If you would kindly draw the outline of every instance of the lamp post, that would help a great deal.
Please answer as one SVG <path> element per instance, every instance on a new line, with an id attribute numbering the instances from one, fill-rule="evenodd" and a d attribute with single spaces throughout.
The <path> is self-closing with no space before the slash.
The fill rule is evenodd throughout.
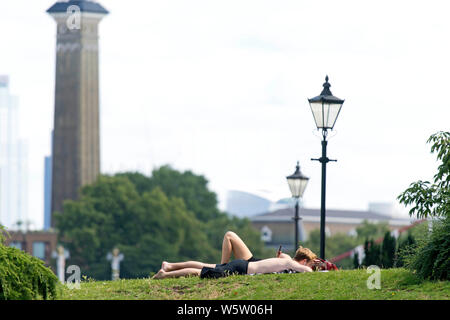
<path id="1" fill-rule="evenodd" d="M 298 249 L 299 244 L 298 239 L 298 223 L 301 219 L 299 216 L 299 199 L 302 197 L 307 185 L 309 178 L 303 175 L 300 170 L 299 162 L 297 162 L 296 171 L 291 175 L 286 177 L 288 184 L 292 194 L 292 197 L 296 199 L 295 210 L 295 215 L 293 219 L 295 223 L 295 244 L 294 251 Z"/>
<path id="2" fill-rule="evenodd" d="M 320 95 L 310 99 L 308 99 L 315 122 L 318 130 L 321 129 L 323 138 L 322 143 L 322 157 L 318 159 L 310 159 L 321 162 L 322 166 L 321 197 L 321 208 L 320 231 L 320 257 L 325 260 L 325 219 L 326 215 L 325 208 L 326 182 L 326 164 L 330 161 L 338 161 L 336 160 L 332 160 L 327 157 L 327 141 L 328 129 L 332 131 L 344 101 L 332 95 L 330 88 L 329 79 L 327 75 L 323 86 L 324 88 Z"/>

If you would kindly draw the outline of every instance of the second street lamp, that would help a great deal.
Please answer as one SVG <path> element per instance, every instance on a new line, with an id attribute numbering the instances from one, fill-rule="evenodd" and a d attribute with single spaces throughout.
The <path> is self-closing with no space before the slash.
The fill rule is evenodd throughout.
<path id="1" fill-rule="evenodd" d="M 322 166 L 321 197 L 321 207 L 320 230 L 320 258 L 325 259 L 325 206 L 326 172 L 326 164 L 330 161 L 337 161 L 328 159 L 327 152 L 326 154 L 328 129 L 332 130 L 343 105 L 344 101 L 332 95 L 330 88 L 331 85 L 328 82 L 329 78 L 326 76 L 323 90 L 319 96 L 309 99 L 308 99 L 317 128 L 322 130 L 322 157 L 318 159 L 311 159 L 321 162 Z"/>
<path id="2" fill-rule="evenodd" d="M 289 187 L 291 191 L 292 197 L 296 199 L 294 220 L 295 224 L 295 237 L 294 252 L 296 251 L 299 245 L 298 238 L 299 240 L 298 232 L 299 228 L 298 223 L 301 218 L 299 216 L 299 199 L 302 197 L 307 185 L 309 178 L 303 175 L 300 170 L 299 162 L 297 162 L 296 171 L 291 175 L 286 177 Z"/>

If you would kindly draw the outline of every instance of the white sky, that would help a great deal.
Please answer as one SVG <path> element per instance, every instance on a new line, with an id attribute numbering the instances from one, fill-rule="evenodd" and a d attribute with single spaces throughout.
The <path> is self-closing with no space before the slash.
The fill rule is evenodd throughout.
<path id="1" fill-rule="evenodd" d="M 212 189 L 223 199 L 227 189 L 268 190 L 275 198 L 291 196 L 284 177 L 294 172 L 296 161 L 300 160 L 302 171 L 311 178 L 303 198 L 307 207 L 320 208 L 320 164 L 309 159 L 320 157 L 321 145 L 307 100 L 321 92 L 325 74 L 329 75 L 333 95 L 346 100 L 328 145 L 328 156 L 339 161 L 327 165 L 327 208 L 366 209 L 369 202 L 390 202 L 414 180 L 431 179 L 436 169 L 435 156 L 430 154 L 426 140 L 433 132 L 450 129 L 450 102 L 447 98 L 450 70 L 449 1 L 347 1 L 187 0 L 155 1 L 133 0 L 122 1 L 102 0 L 102 4 L 112 13 L 100 24 L 101 152 L 103 173 L 111 173 L 121 170 L 138 170 L 148 175 L 153 167 L 168 163 L 178 170 L 190 169 L 208 178 Z M 56 27 L 52 18 L 45 13 L 55 0 L 1 0 L 0 5 L 0 74 L 10 74 L 11 93 L 19 96 L 21 117 L 20 133 L 29 142 L 29 215 L 39 228 L 43 222 L 43 178 L 44 156 L 50 153 L 50 135 L 53 124 L 55 44 Z"/>

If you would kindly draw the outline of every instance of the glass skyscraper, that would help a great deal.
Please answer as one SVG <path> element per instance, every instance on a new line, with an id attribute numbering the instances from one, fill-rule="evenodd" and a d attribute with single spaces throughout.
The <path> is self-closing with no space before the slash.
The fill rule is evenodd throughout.
<path id="1" fill-rule="evenodd" d="M 0 75 L 0 224 L 4 225 L 7 229 L 22 229 L 29 223 L 27 214 L 28 208 L 27 167 L 27 146 L 25 142 L 19 138 L 18 98 L 10 94 L 9 89 L 9 77 Z"/>
<path id="2" fill-rule="evenodd" d="M 52 183 L 52 155 L 45 157 L 44 162 L 44 230 L 47 230 L 51 228 L 51 205 Z M 53 130 L 52 132 L 52 145 L 53 143 Z M 52 146 L 51 149 L 52 151 Z"/>

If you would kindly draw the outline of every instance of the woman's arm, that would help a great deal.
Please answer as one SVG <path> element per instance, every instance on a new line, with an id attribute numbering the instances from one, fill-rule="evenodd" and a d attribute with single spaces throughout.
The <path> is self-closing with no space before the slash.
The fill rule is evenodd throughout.
<path id="1" fill-rule="evenodd" d="M 280 254 L 276 257 L 286 259 L 290 259 L 292 258 L 288 255 L 284 253 L 278 253 Z"/>
<path id="2" fill-rule="evenodd" d="M 279 258 L 287 259 L 291 259 L 291 257 L 289 255 L 282 253 L 281 248 L 282 248 L 281 244 L 279 249 L 278 249 L 276 257 Z"/>
<path id="3" fill-rule="evenodd" d="M 289 268 L 292 270 L 299 272 L 311 272 L 313 271 L 310 267 L 300 264 L 297 262 L 291 259 L 288 263 Z"/>

